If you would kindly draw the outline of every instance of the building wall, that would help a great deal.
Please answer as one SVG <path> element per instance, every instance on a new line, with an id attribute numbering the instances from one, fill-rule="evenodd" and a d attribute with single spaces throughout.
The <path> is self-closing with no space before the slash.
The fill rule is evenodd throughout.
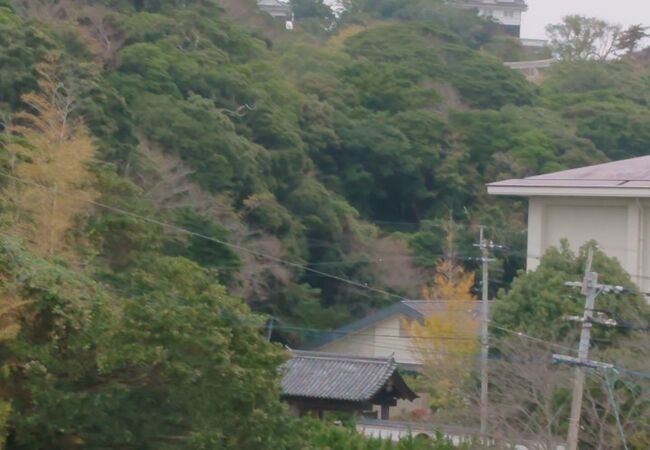
<path id="1" fill-rule="evenodd" d="M 639 199 L 621 198 L 547 197 L 531 197 L 529 207 L 528 246 L 527 269 L 534 270 L 539 264 L 539 258 L 550 246 L 559 246 L 561 239 L 566 238 L 572 250 L 577 251 L 579 247 L 589 240 L 596 240 L 605 253 L 618 259 L 624 269 L 628 271 L 637 285 L 646 292 L 650 292 L 650 280 L 645 278 L 650 276 L 650 204 Z"/>
<path id="2" fill-rule="evenodd" d="M 353 356 L 369 357 L 384 356 L 375 353 L 375 327 L 371 326 L 356 333 L 347 336 L 332 342 L 318 349 L 320 351 Z"/>
<path id="3" fill-rule="evenodd" d="M 479 13 L 480 15 L 494 18 L 496 21 L 503 25 L 520 26 L 522 19 L 522 12 L 517 10 L 508 9 L 504 9 L 496 7 L 489 6 L 479 7 Z"/>
<path id="4" fill-rule="evenodd" d="M 387 357 L 393 355 L 397 362 L 403 364 L 416 364 L 418 363 L 410 348 L 410 340 L 404 333 L 404 329 L 400 330 L 400 324 L 401 316 L 394 316 L 360 331 L 325 345 L 319 351 L 329 352 L 347 355 L 369 357 Z"/>

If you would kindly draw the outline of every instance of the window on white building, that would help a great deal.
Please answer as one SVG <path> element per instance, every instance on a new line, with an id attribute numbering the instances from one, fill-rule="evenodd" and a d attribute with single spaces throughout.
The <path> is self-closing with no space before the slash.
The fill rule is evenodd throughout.
<path id="1" fill-rule="evenodd" d="M 509 10 L 505 10 L 504 12 L 504 16 L 507 17 L 514 17 L 514 11 Z"/>

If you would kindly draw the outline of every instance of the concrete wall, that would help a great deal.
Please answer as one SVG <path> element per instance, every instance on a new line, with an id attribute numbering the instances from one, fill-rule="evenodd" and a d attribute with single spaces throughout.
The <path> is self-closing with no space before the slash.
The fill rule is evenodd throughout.
<path id="1" fill-rule="evenodd" d="M 562 238 L 568 239 L 571 249 L 575 251 L 586 242 L 593 239 L 597 241 L 604 252 L 617 259 L 639 287 L 646 292 L 650 292 L 650 281 L 644 277 L 650 277 L 650 203 L 635 198 L 531 197 L 529 206 L 528 246 L 527 269 L 534 270 L 539 264 L 539 259 L 546 249 L 552 246 L 558 246 Z"/>
<path id="2" fill-rule="evenodd" d="M 370 326 L 367 328 L 328 344 L 319 349 L 320 351 L 336 353 L 347 355 L 370 357 L 387 357 L 393 355 L 397 362 L 403 364 L 417 364 L 417 361 L 410 348 L 411 344 L 409 339 L 405 336 L 400 336 L 400 316 L 394 316 Z"/>

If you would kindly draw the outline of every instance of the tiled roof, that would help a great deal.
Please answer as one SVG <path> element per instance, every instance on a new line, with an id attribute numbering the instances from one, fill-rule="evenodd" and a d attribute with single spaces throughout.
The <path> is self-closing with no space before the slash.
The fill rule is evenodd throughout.
<path id="1" fill-rule="evenodd" d="M 295 351 L 291 359 L 284 366 L 285 372 L 282 379 L 282 396 L 287 397 L 296 397 L 358 402 L 368 402 L 383 388 L 386 383 L 396 372 L 396 364 L 393 358 L 369 358 L 353 357 L 316 352 L 303 352 Z M 416 398 L 415 394 L 406 387 L 407 391 L 400 398 Z"/>
<path id="2" fill-rule="evenodd" d="M 288 2 L 277 0 L 257 0 L 257 3 L 258 7 L 271 7 L 275 6 L 282 7 L 286 7 L 290 6 L 290 3 Z"/>
<path id="3" fill-rule="evenodd" d="M 523 0 L 510 0 L 512 1 L 504 0 L 455 0 L 459 3 L 471 5 L 483 6 L 487 7 L 491 6 L 512 7 L 523 8 L 527 8 L 527 3 Z"/>

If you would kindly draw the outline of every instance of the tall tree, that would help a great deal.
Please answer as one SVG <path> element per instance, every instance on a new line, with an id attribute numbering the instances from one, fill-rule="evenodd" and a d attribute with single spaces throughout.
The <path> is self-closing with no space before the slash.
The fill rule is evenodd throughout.
<path id="1" fill-rule="evenodd" d="M 546 31 L 550 39 L 550 46 L 556 56 L 560 59 L 570 61 L 594 59 L 604 60 L 614 55 L 617 48 L 617 43 L 622 31 L 620 26 L 610 24 L 600 19 L 576 15 L 570 15 L 564 17 L 561 23 L 548 25 Z"/>
<path id="2" fill-rule="evenodd" d="M 619 35 L 616 44 L 617 50 L 624 51 L 629 54 L 637 50 L 642 40 L 649 36 L 650 36 L 647 32 L 648 28 L 640 24 L 636 24 L 629 27 Z"/>
<path id="3" fill-rule="evenodd" d="M 9 166 L 13 176 L 6 191 L 17 210 L 13 226 L 17 233 L 29 238 L 33 247 L 41 253 L 50 255 L 66 247 L 66 234 L 73 225 L 79 213 L 88 208 L 88 202 L 96 196 L 91 186 L 93 179 L 87 167 L 96 152 L 92 139 L 80 120 L 74 117 L 74 113 L 79 100 L 74 79 L 61 73 L 61 61 L 57 55 L 49 55 L 36 67 L 40 76 L 38 83 L 38 91 L 22 95 L 22 102 L 28 106 L 28 110 L 16 113 L 6 132 L 21 139 L 15 139 L 7 146 L 10 154 Z M 27 220 L 20 219 L 24 214 L 28 216 Z"/>
<path id="4" fill-rule="evenodd" d="M 580 280 L 583 278 L 587 247 L 596 243 L 586 244 L 575 254 L 565 241 L 560 248 L 551 248 L 544 254 L 537 269 L 531 272 L 521 272 L 513 282 L 510 291 L 501 290 L 493 308 L 493 319 L 504 327 L 519 331 L 523 331 L 538 337 L 548 339 L 563 339 L 575 329 L 574 324 L 562 319 L 566 315 L 582 314 L 585 299 L 578 290 L 565 288 L 564 282 Z M 599 307 L 619 319 L 641 324 L 650 323 L 650 309 L 641 294 L 631 294 L 626 296 L 625 301 L 620 301 L 615 295 L 602 293 L 598 298 Z M 634 292 L 638 291 L 619 262 L 600 251 L 595 251 L 594 255 L 593 270 L 599 274 L 599 281 L 603 283 L 627 286 Z M 596 341 L 603 343 L 610 343 L 620 335 L 619 331 L 608 329 L 596 328 L 594 332 Z"/>
<path id="5" fill-rule="evenodd" d="M 323 0 L 292 0 L 291 3 L 293 12 L 296 19 L 311 18 L 316 18 L 326 20 L 332 20 L 334 17 L 332 10 Z"/>
<path id="6" fill-rule="evenodd" d="M 10 432 L 7 450 L 71 450 L 80 448 L 167 449 L 286 449 L 301 448 L 296 435 L 286 428 L 290 420 L 279 400 L 279 366 L 285 359 L 284 351 L 265 340 L 260 331 L 263 319 L 252 314 L 241 301 L 228 295 L 223 287 L 215 283 L 211 274 L 185 258 L 156 255 L 141 260 L 135 269 L 118 277 L 122 292 L 117 293 L 94 281 L 81 271 L 35 256 L 11 238 L 3 237 L 0 241 L 1 294 L 14 291 L 30 303 L 21 310 L 19 318 L 23 326 L 15 339 L 0 346 L 3 363 L 0 398 L 13 402 L 8 422 Z"/>
<path id="7" fill-rule="evenodd" d="M 409 326 L 413 351 L 423 367 L 425 376 L 431 387 L 432 409 L 442 412 L 453 409 L 463 404 L 464 394 L 462 387 L 468 376 L 468 359 L 478 350 L 478 337 L 479 321 L 475 314 L 476 303 L 471 291 L 474 281 L 474 274 L 465 272 L 463 268 L 451 259 L 447 258 L 439 260 L 431 283 L 422 289 L 423 298 L 431 302 L 430 314 L 425 318 L 423 323 L 414 322 Z"/>

